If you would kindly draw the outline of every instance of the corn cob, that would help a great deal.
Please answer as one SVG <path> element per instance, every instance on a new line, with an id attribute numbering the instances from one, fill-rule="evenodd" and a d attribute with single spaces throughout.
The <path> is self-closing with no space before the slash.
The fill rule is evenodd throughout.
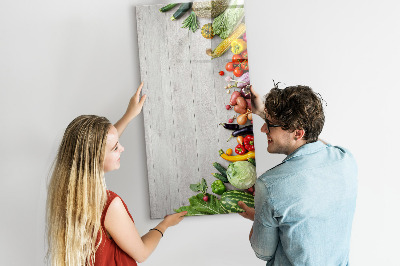
<path id="1" fill-rule="evenodd" d="M 207 50 L 207 54 L 211 56 L 212 56 L 212 58 L 220 57 L 223 54 L 230 48 L 232 42 L 243 35 L 245 33 L 246 29 L 245 25 L 246 24 L 242 23 L 230 34 L 230 36 L 225 39 L 211 52 L 211 49 Z"/>

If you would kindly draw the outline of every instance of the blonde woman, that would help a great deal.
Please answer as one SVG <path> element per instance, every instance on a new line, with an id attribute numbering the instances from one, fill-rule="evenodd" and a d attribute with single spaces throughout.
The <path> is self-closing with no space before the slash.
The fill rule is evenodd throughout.
<path id="1" fill-rule="evenodd" d="M 120 157 L 124 149 L 118 139 L 130 121 L 139 114 L 145 101 L 146 95 L 139 97 L 143 84 L 142 83 L 130 101 L 125 114 L 114 126 L 106 118 L 92 115 L 85 115 L 77 117 L 68 125 L 59 148 L 48 189 L 47 208 L 47 232 L 49 248 L 48 255 L 51 265 L 93 265 L 97 266 L 128 265 L 137 265 L 136 262 L 144 262 L 156 247 L 168 227 L 178 224 L 187 212 L 178 213 L 166 216 L 164 220 L 142 237 L 138 233 L 133 220 L 123 200 L 116 194 L 106 189 L 104 173 L 119 169 L 120 165 Z"/>

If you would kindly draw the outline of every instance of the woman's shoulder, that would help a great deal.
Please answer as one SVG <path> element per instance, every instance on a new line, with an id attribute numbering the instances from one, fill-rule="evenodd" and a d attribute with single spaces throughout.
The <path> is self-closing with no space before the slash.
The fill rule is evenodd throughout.
<path id="1" fill-rule="evenodd" d="M 119 197 L 119 195 L 114 192 L 110 190 L 106 190 L 107 194 L 107 198 L 108 200 L 111 199 L 111 200 L 115 198 L 115 197 Z"/>
<path id="2" fill-rule="evenodd" d="M 126 204 L 120 196 L 114 192 L 110 190 L 107 190 L 107 197 L 108 195 L 107 204 L 107 208 L 106 213 L 107 213 L 109 208 L 110 208 L 115 211 L 115 210 L 119 212 L 122 211 L 126 211 L 126 212 L 132 220 L 133 222 L 133 219 L 130 213 Z"/>

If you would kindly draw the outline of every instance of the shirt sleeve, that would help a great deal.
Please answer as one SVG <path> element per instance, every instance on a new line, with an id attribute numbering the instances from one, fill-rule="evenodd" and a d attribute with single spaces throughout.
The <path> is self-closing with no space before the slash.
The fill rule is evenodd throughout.
<path id="1" fill-rule="evenodd" d="M 250 240 L 251 245 L 257 257 L 262 260 L 266 261 L 270 260 L 274 257 L 278 243 L 279 239 L 278 230 L 278 223 L 274 216 L 273 208 L 269 194 L 267 189 L 264 183 L 258 178 L 255 185 L 255 219 L 253 225 L 253 233 Z"/>

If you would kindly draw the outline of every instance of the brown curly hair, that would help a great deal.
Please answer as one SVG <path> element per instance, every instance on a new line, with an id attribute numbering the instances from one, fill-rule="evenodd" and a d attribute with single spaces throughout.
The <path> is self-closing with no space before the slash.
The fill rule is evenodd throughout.
<path id="1" fill-rule="evenodd" d="M 297 86 L 290 86 L 280 90 L 276 85 L 266 96 L 265 103 L 266 112 L 275 120 L 282 125 L 282 129 L 292 132 L 297 129 L 304 129 L 305 133 L 303 138 L 308 143 L 314 142 L 318 140 L 318 137 L 322 130 L 325 120 L 325 118 L 322 103 L 323 100 L 320 95 L 315 93 L 310 87 L 299 85 Z"/>

